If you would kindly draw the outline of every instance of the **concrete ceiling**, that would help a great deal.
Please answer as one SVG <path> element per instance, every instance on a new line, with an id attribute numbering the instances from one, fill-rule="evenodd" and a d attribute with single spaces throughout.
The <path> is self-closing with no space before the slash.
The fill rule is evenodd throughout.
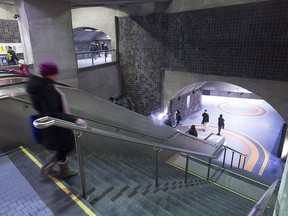
<path id="1" fill-rule="evenodd" d="M 166 2 L 170 2 L 173 0 L 59 0 L 57 1 L 71 2 L 71 7 L 86 7 L 105 6 L 120 6 L 129 4 L 142 3 L 149 3 Z M 14 5 L 14 0 L 0 0 L 0 3 L 5 4 Z"/>

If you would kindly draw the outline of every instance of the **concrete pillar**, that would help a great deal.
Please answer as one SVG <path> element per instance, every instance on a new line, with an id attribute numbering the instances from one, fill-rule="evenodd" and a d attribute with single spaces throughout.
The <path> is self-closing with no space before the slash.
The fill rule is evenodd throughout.
<path id="1" fill-rule="evenodd" d="M 76 87 L 78 86 L 77 67 L 74 44 L 73 36 L 70 1 L 44 0 L 15 0 L 15 4 L 19 13 L 19 19 L 18 17 L 25 58 L 30 63 L 34 64 L 35 70 L 37 74 L 40 62 L 49 60 L 50 61 L 54 61 L 59 67 L 60 73 L 58 78 L 60 82 Z"/>

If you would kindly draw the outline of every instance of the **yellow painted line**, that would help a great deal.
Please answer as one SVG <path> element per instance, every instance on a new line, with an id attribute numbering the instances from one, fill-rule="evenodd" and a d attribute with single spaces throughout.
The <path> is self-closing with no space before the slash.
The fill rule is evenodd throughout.
<path id="1" fill-rule="evenodd" d="M 240 193 L 226 187 L 210 180 L 209 181 L 209 182 L 228 191 L 233 193 L 244 198 L 254 202 L 258 202 L 257 201 L 251 198 Z M 192 175 L 193 175 L 202 179 L 206 180 L 208 179 L 201 176 L 190 171 L 187 172 Z M 177 165 L 173 164 L 170 162 L 165 162 L 179 169 L 183 170 L 185 169 Z"/>
<path id="2" fill-rule="evenodd" d="M 178 169 L 185 171 L 185 169 L 177 165 L 170 162 L 166 161 L 166 163 Z M 201 179 L 206 180 L 206 178 L 204 178 L 204 177 L 192 172 L 188 170 L 188 173 L 197 177 Z"/>
<path id="3" fill-rule="evenodd" d="M 266 115 L 268 114 L 268 110 L 265 109 L 253 104 L 241 103 L 236 103 L 226 102 L 221 104 L 217 107 L 221 110 L 227 113 L 233 114 L 233 115 L 250 116 L 260 116 Z M 245 113 L 241 112 L 234 112 L 233 110 L 235 106 L 238 108 L 240 107 L 238 106 L 248 107 L 256 109 L 256 112 Z M 266 114 L 265 112 L 266 110 Z"/>
<path id="4" fill-rule="evenodd" d="M 225 134 L 229 135 L 233 137 L 233 136 L 240 141 L 241 146 L 244 148 L 244 154 L 248 154 L 247 146 L 248 146 L 251 152 L 251 155 L 249 156 L 244 169 L 251 172 L 254 168 L 256 164 L 259 159 L 259 155 L 260 155 L 258 150 L 254 143 L 253 143 L 244 137 L 247 137 L 252 140 L 253 140 L 253 142 L 257 143 L 260 148 L 262 149 L 264 156 L 264 160 L 258 173 L 258 175 L 262 176 L 265 169 L 269 161 L 269 156 L 268 152 L 263 145 L 253 138 L 245 134 L 238 132 L 237 133 L 230 130 L 222 130 L 222 133 Z M 211 126 L 207 129 L 210 130 L 215 131 L 218 130 L 214 127 Z M 243 164 L 244 160 L 244 158 L 241 159 L 241 164 Z M 197 125 L 196 128 L 198 128 Z"/>
<path id="5" fill-rule="evenodd" d="M 246 146 L 248 146 L 251 151 L 251 155 L 248 158 L 247 162 L 245 166 L 245 170 L 252 172 L 259 158 L 259 152 L 256 146 L 250 141 L 244 137 L 240 135 L 239 134 L 229 130 L 223 130 L 222 133 L 224 134 L 228 134 L 233 137 L 234 136 L 238 141 L 242 141 L 240 143 L 243 148 L 246 149 L 245 147 Z M 211 130 L 212 129 L 216 130 L 217 129 L 211 128 L 208 129 Z M 245 152 L 245 154 L 247 154 L 247 150 Z"/>
<path id="6" fill-rule="evenodd" d="M 269 188 L 270 186 L 261 182 L 255 180 L 250 178 L 237 173 L 232 171 L 225 168 L 224 167 L 224 170 L 233 174 L 242 178 L 246 179 L 250 181 L 266 187 Z M 203 163 L 210 164 L 207 161 L 197 158 L 191 155 L 188 156 L 194 159 L 202 162 Z M 219 168 L 223 169 L 223 168 L 212 163 L 211 162 L 211 166 L 218 168 Z M 166 160 L 166 163 L 168 163 L 172 165 L 171 162 L 167 162 Z M 178 167 L 177 165 L 173 164 L 173 166 Z M 179 168 L 183 169 L 180 167 L 179 167 Z M 184 154 L 183 152 L 182 154 Z"/>
<path id="7" fill-rule="evenodd" d="M 259 202 L 258 201 L 242 194 L 238 192 L 228 188 L 222 185 L 217 183 L 210 180 L 209 181 L 209 182 L 217 186 L 222 188 L 223 189 L 235 194 L 236 194 L 236 195 L 253 202 L 255 203 Z M 184 168 L 181 167 L 170 162 L 166 161 L 166 163 L 171 165 L 172 166 L 181 170 L 185 171 Z M 190 171 L 188 171 L 188 173 L 197 177 L 204 180 L 207 180 L 207 178 L 205 178 L 197 174 Z M 252 181 L 259 183 L 268 187 L 270 186 L 260 183 L 262 182 L 258 182 L 254 180 Z M 266 208 L 270 208 L 267 204 Z M 249 178 L 242 176 L 245 178 L 249 179 Z M 215 165 L 214 165 L 214 166 L 218 167 Z M 227 171 L 229 171 L 228 169 Z"/>
<path id="8" fill-rule="evenodd" d="M 246 199 L 256 203 L 257 202 L 256 200 L 242 194 L 238 192 L 228 188 L 215 182 L 211 181 L 210 181 L 211 183 L 219 187 L 221 187 L 221 188 L 226 190 L 239 196 Z"/>
<path id="9" fill-rule="evenodd" d="M 51 176 L 49 176 L 59 188 L 63 191 L 79 206 L 87 215 L 91 216 L 95 216 L 97 215 L 93 212 L 80 200 L 61 182 L 56 178 Z M 18 146 L 39 168 L 42 168 L 42 164 L 27 150 L 22 146 Z"/>
<path id="10" fill-rule="evenodd" d="M 253 138 L 245 134 L 245 136 L 246 136 L 250 139 L 252 140 L 259 145 L 259 146 L 262 150 L 264 154 L 264 160 L 262 164 L 261 168 L 258 174 L 259 174 L 261 177 L 266 167 L 269 160 L 269 155 L 267 151 L 263 145 Z"/>

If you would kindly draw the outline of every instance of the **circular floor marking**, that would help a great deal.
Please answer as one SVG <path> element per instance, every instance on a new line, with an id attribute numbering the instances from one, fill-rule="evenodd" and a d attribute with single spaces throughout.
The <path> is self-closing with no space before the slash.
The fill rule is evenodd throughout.
<path id="1" fill-rule="evenodd" d="M 261 107 L 252 104 L 242 103 L 238 103 L 227 102 L 217 105 L 217 107 L 218 109 L 224 112 L 236 115 L 249 116 L 261 116 L 267 114 L 268 112 L 267 110 Z"/>

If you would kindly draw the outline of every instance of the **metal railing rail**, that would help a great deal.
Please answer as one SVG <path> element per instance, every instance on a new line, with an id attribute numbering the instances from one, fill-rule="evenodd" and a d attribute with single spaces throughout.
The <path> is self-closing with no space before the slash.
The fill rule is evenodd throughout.
<path id="1" fill-rule="evenodd" d="M 190 137 L 192 136 L 190 135 L 177 130 L 173 136 L 169 138 L 165 138 L 157 136 L 152 135 L 150 134 L 144 133 L 130 129 L 124 128 L 113 124 L 109 124 L 105 122 L 89 118 L 88 118 L 85 116 L 83 116 L 77 115 L 77 117 L 81 118 L 94 122 L 110 126 L 110 127 L 114 127 L 118 130 L 115 131 L 119 132 L 119 130 L 129 131 L 134 133 L 139 134 L 143 137 L 149 137 L 156 138 L 162 141 L 162 142 L 167 141 L 169 142 L 175 138 L 180 135 L 184 135 Z M 0 100 L 2 99 L 6 99 L 8 98 L 13 100 L 22 102 L 28 104 L 32 104 L 31 101 L 24 99 L 16 97 L 11 97 L 10 95 L 6 95 L 1 97 L 0 96 Z M 186 168 L 185 172 L 186 172 L 185 182 L 187 182 L 188 165 L 189 161 L 189 157 L 187 157 L 186 160 Z M 211 161 L 209 161 L 208 169 L 207 180 L 209 180 L 210 170 Z M 206 144 L 212 145 L 213 147 L 213 144 L 209 143 L 206 142 L 198 139 L 198 141 L 200 141 Z M 223 161 L 223 166 L 222 166 L 224 169 L 224 166 L 226 154 L 225 155 Z M 218 158 L 216 156 L 212 155 L 212 159 L 214 158 Z M 196 156 L 195 152 L 191 152 L 191 154 L 195 154 Z M 181 152 L 186 152 L 182 150 L 181 148 Z M 244 167 L 245 162 L 244 160 L 243 167 Z M 221 148 L 221 146 L 217 146 L 219 147 L 217 148 Z M 228 147 L 227 148 L 231 149 L 233 148 Z M 207 155 L 204 155 L 204 157 L 207 157 Z M 225 147 L 223 144 L 222 146 Z M 179 150 L 174 150 L 177 151 Z"/>
<path id="2" fill-rule="evenodd" d="M 87 120 L 105 125 L 116 128 L 118 130 L 116 131 L 123 130 L 139 134 L 140 135 L 145 137 L 149 137 L 159 139 L 165 141 L 170 141 L 174 139 L 176 137 L 181 134 L 183 135 L 183 133 L 179 131 L 176 131 L 172 137 L 166 138 L 146 133 L 141 132 L 134 130 L 122 127 L 119 126 L 114 124 L 103 122 L 105 121 L 97 120 L 93 119 L 86 116 L 77 115 L 77 117 L 82 118 Z M 3 99 L 9 99 L 25 103 L 32 105 L 32 102 L 29 100 L 23 99 L 16 96 L 11 97 L 8 93 L 7 95 L 0 96 L 0 100 Z M 208 144 L 210 143 L 205 143 Z"/>
<path id="3" fill-rule="evenodd" d="M 84 173 L 83 164 L 80 151 L 79 138 L 80 137 L 79 132 L 85 132 L 104 136 L 118 139 L 122 140 L 136 143 L 148 146 L 153 147 L 156 152 L 156 175 L 155 177 L 156 187 L 158 187 L 158 169 L 159 164 L 158 157 L 159 152 L 163 149 L 170 150 L 178 152 L 183 152 L 187 154 L 191 154 L 205 157 L 209 158 L 210 163 L 211 159 L 215 158 L 214 156 L 201 153 L 181 148 L 169 146 L 139 139 L 123 135 L 118 134 L 95 128 L 89 127 L 90 126 L 85 127 L 77 126 L 76 124 L 66 121 L 46 116 L 35 120 L 33 124 L 36 128 L 41 129 L 47 128 L 52 126 L 56 126 L 74 130 L 74 134 L 77 154 L 79 166 L 80 175 L 82 184 L 82 193 L 84 198 L 87 198 L 86 191 L 86 182 Z M 185 176 L 185 182 L 187 182 L 188 165 L 186 165 Z M 208 168 L 207 180 L 209 180 L 210 166 Z M 188 156 L 187 158 L 186 164 L 188 164 Z"/>
<path id="4" fill-rule="evenodd" d="M 188 133 L 188 131 L 184 132 L 178 131 L 179 133 L 185 136 L 192 137 L 194 139 L 196 139 L 200 142 L 202 142 L 208 145 L 213 146 L 215 146 L 219 143 L 214 144 L 208 142 L 210 141 L 206 141 L 213 135 L 215 134 L 213 133 L 211 133 L 203 139 L 201 139 L 197 137 L 193 136 Z"/>
<path id="5" fill-rule="evenodd" d="M 177 130 L 172 136 L 167 138 L 153 135 L 151 134 L 140 132 L 132 129 L 121 127 L 117 125 L 109 123 L 103 122 L 105 121 L 97 120 L 93 119 L 86 116 L 76 115 L 80 118 L 86 119 L 87 120 L 105 125 L 116 128 L 118 130 L 116 131 L 123 130 L 139 134 L 140 135 L 145 137 L 149 137 L 159 139 L 163 141 L 171 141 L 177 137 L 177 136 L 181 135 L 189 137 L 193 137 L 190 135 Z M 32 105 L 31 101 L 16 97 L 12 97 L 9 95 L 6 96 L 1 98 L 0 99 L 7 99 L 7 98 L 18 101 L 30 104 Z M 212 144 L 204 140 L 198 139 L 196 139 L 200 142 L 202 142 L 205 144 L 211 145 L 213 146 L 215 144 Z"/>
<path id="6" fill-rule="evenodd" d="M 248 216 L 262 216 L 271 197 L 279 180 L 280 179 L 278 179 L 274 181 L 274 182 L 267 190 L 259 200 L 254 206 L 250 212 L 249 212 Z"/>
<path id="7" fill-rule="evenodd" d="M 114 62 L 116 62 L 116 58 L 113 62 L 112 59 L 108 63 L 108 55 L 110 52 L 112 56 L 113 53 L 116 57 L 117 50 L 115 49 L 109 49 L 111 50 L 106 50 L 90 51 L 86 51 L 76 52 L 77 64 L 78 62 L 78 60 L 89 59 L 91 59 L 91 65 L 83 66 L 86 67 L 103 64 Z M 103 61 L 97 63 L 96 60 L 97 58 L 101 58 L 104 57 L 104 62 L 101 62 Z M 105 56 L 97 56 L 100 55 L 102 54 Z M 79 69 L 79 65 L 78 63 L 78 67 Z"/>
<path id="8" fill-rule="evenodd" d="M 244 157 L 243 166 L 242 164 L 242 168 L 243 170 L 245 166 L 246 158 L 249 156 L 246 154 L 244 154 L 232 148 L 225 145 L 223 145 L 224 149 L 224 155 L 223 159 L 222 168 L 224 168 L 225 164 L 227 149 L 231 150 L 232 151 L 232 155 L 230 164 L 230 168 L 232 168 L 233 164 L 234 156 L 235 153 L 239 154 L 238 168 L 237 166 L 238 170 L 240 167 L 242 157 Z"/>

